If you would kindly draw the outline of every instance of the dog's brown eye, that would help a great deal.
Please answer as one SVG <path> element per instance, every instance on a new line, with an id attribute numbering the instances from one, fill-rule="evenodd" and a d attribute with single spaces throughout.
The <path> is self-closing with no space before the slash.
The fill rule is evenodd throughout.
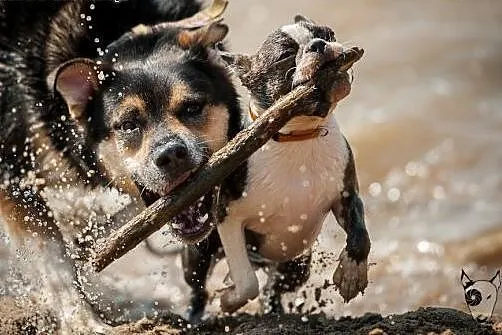
<path id="1" fill-rule="evenodd" d="M 201 114 L 204 106 L 202 104 L 198 103 L 190 103 L 186 105 L 185 110 L 188 116 L 195 116 Z"/>
<path id="2" fill-rule="evenodd" d="M 131 132 L 137 129 L 139 129 L 139 126 L 137 122 L 131 121 L 128 120 L 121 123 L 119 129 L 124 132 Z"/>

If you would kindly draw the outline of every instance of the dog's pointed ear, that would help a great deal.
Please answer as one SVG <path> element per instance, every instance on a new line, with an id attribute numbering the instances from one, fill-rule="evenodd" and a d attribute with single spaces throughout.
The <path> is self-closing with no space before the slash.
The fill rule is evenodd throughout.
<path id="1" fill-rule="evenodd" d="M 461 278 L 461 282 L 464 289 L 471 285 L 472 285 L 473 281 L 468 277 L 464 270 L 465 269 L 462 269 Z"/>
<path id="2" fill-rule="evenodd" d="M 315 25 L 315 22 L 312 20 L 300 14 L 298 14 L 294 16 L 294 23 L 306 22 L 311 24 Z"/>
<path id="3" fill-rule="evenodd" d="M 88 118 L 84 113 L 89 102 L 94 96 L 99 86 L 99 82 L 96 63 L 90 59 L 82 58 L 78 58 L 64 63 L 54 70 L 50 74 L 47 78 L 47 83 L 50 89 L 61 94 L 67 105 L 71 117 L 80 123 Z"/>
<path id="4" fill-rule="evenodd" d="M 193 30 L 189 30 L 185 29 L 181 30 L 178 36 L 178 42 L 181 47 L 185 49 L 198 46 L 205 47 L 213 47 L 224 39 L 228 33 L 229 29 L 227 25 L 215 22 L 197 29 Z"/>
<path id="5" fill-rule="evenodd" d="M 490 281 L 497 289 L 498 290 L 500 288 L 501 282 L 500 270 L 498 270 L 496 274 L 494 276 Z"/>
<path id="6" fill-rule="evenodd" d="M 246 85 L 248 75 L 251 69 L 252 61 L 251 56 L 243 54 L 237 54 L 219 50 L 219 54 L 224 61 L 230 68 L 241 80 L 244 85 Z"/>

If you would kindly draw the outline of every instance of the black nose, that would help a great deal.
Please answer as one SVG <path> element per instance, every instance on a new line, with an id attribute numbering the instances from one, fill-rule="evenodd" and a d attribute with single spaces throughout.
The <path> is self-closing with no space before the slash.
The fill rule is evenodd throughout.
<path id="1" fill-rule="evenodd" d="M 188 151 L 185 145 L 181 143 L 168 143 L 159 148 L 155 154 L 153 158 L 155 163 L 159 168 L 167 170 L 171 170 L 176 169 L 183 168 L 183 166 L 187 164 Z"/>
<path id="2" fill-rule="evenodd" d="M 315 38 L 317 39 L 313 39 L 308 45 L 307 48 L 307 52 L 313 52 L 317 53 L 322 54 L 325 52 L 326 46 L 326 42 L 323 40 L 319 38 Z"/>

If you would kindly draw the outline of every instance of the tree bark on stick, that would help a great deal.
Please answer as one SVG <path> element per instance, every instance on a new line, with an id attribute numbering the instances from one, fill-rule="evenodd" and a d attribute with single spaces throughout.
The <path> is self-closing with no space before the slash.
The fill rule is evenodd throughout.
<path id="1" fill-rule="evenodd" d="M 315 93 L 319 93 L 319 88 L 324 88 L 332 84 L 337 75 L 347 70 L 362 57 L 363 50 L 358 48 L 352 48 L 340 56 L 327 68 L 321 71 L 309 82 L 296 88 L 280 99 L 247 128 L 243 130 L 225 146 L 210 157 L 207 163 L 202 167 L 190 178 L 167 196 L 158 200 L 134 218 L 104 240 L 98 242 L 90 264 L 97 272 L 101 271 L 115 260 L 121 257 L 153 233 L 160 229 L 173 217 L 207 193 L 215 186 L 219 184 L 273 136 L 292 118 L 302 114 L 302 107 L 310 99 L 315 99 Z"/>

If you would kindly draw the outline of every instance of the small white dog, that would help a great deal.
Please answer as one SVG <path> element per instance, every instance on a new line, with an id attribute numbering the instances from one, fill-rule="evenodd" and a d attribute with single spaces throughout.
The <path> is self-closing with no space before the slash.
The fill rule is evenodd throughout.
<path id="1" fill-rule="evenodd" d="M 367 287 L 367 259 L 370 248 L 370 239 L 365 226 L 363 204 L 358 195 L 358 185 L 353 155 L 349 145 L 339 128 L 332 112 L 339 101 L 350 93 L 349 77 L 344 73 L 327 91 L 320 90 L 318 98 L 305 103 L 305 116 L 295 117 L 271 140 L 264 147 L 253 154 L 247 163 L 247 175 L 243 197 L 229 203 L 226 219 L 218 225 L 218 231 L 226 256 L 234 286 L 227 289 L 221 300 L 223 311 L 233 312 L 258 295 L 258 281 L 248 256 L 248 246 L 252 245 L 261 257 L 278 263 L 279 274 L 273 287 L 278 299 L 275 304 L 280 310 L 280 293 L 294 290 L 308 279 L 311 248 L 319 233 L 327 215 L 331 210 L 347 234 L 347 244 L 340 257 L 340 263 L 334 275 L 334 283 L 347 302 Z M 258 116 L 282 96 L 291 91 L 294 87 L 311 79 L 316 72 L 333 61 L 345 51 L 341 44 L 336 42 L 333 31 L 327 27 L 317 25 L 301 16 L 297 16 L 294 23 L 282 27 L 270 35 L 255 55 L 251 56 L 223 53 L 224 58 L 251 93 L 250 121 Z"/>

